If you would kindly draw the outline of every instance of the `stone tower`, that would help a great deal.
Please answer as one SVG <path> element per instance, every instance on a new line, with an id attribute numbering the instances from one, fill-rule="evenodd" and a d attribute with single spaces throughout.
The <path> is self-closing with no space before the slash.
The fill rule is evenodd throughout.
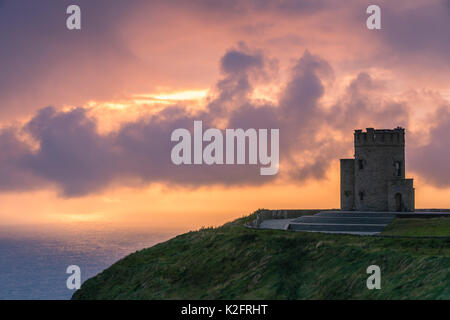
<path id="1" fill-rule="evenodd" d="M 415 211 L 413 179 L 405 179 L 405 130 L 399 127 L 392 130 L 367 128 L 365 133 L 361 130 L 354 130 L 355 159 L 341 159 L 341 210 L 374 211 Z"/>

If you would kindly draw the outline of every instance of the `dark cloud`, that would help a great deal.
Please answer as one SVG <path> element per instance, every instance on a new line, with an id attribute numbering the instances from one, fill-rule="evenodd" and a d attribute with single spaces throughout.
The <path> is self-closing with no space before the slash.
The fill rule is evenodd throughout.
<path id="1" fill-rule="evenodd" d="M 0 146 L 2 150 L 0 157 L 0 188 L 7 190 L 29 189 L 46 183 L 56 185 L 65 197 L 80 196 L 99 191 L 113 184 L 144 185 L 157 182 L 175 186 L 193 187 L 216 184 L 225 185 L 258 185 L 272 181 L 279 176 L 260 176 L 259 165 L 210 166 L 206 165 L 173 165 L 170 159 L 171 150 L 174 144 L 170 142 L 171 133 L 178 128 L 186 128 L 192 132 L 194 120 L 202 120 L 204 130 L 216 126 L 217 121 L 225 122 L 227 128 L 280 129 L 280 159 L 283 169 L 278 175 L 301 183 L 308 179 L 323 179 L 330 165 L 351 150 L 352 144 L 339 138 L 338 132 L 351 138 L 353 129 L 367 126 L 384 127 L 394 127 L 408 122 L 406 105 L 397 102 L 380 99 L 384 84 L 375 80 L 368 73 L 360 73 L 349 85 L 337 104 L 329 109 L 322 107 L 321 100 L 325 94 L 327 85 L 333 81 L 333 70 L 327 61 L 306 51 L 292 67 L 290 78 L 285 85 L 276 104 L 252 100 L 253 79 L 258 79 L 255 75 L 267 73 L 267 59 L 262 53 L 242 48 L 228 50 L 221 60 L 222 77 L 216 84 L 216 94 L 203 111 L 193 114 L 180 106 L 168 107 L 156 115 L 143 117 L 135 121 L 123 124 L 118 130 L 104 134 L 99 134 L 96 120 L 88 115 L 86 109 L 78 108 L 68 111 L 59 111 L 51 107 L 42 109 L 21 129 L 3 129 L 0 133 Z M 18 138 L 22 131 L 40 146 L 35 150 Z"/>
<path id="2" fill-rule="evenodd" d="M 428 138 L 429 142 L 424 145 L 416 145 L 412 144 L 408 145 L 409 165 L 410 169 L 424 177 L 427 182 L 440 187 L 450 187 L 450 171 L 448 168 L 450 161 L 450 134 L 449 130 L 450 126 L 450 108 L 447 106 L 441 106 L 435 113 L 432 121 L 433 125 Z"/>
<path id="3" fill-rule="evenodd" d="M 22 161 L 25 166 L 33 171 L 36 175 L 62 187 L 65 194 L 76 196 L 107 186 L 111 179 L 111 173 L 120 168 L 116 164 L 118 154 L 114 147 L 114 141 L 111 136 L 98 135 L 96 122 L 88 117 L 85 109 L 78 108 L 68 112 L 57 112 L 52 106 L 41 110 L 24 128 L 40 145 L 39 151 L 25 157 Z"/>
<path id="4" fill-rule="evenodd" d="M 224 1 L 220 0 L 195 0 L 190 2 L 201 8 L 206 8 L 210 10 L 216 10 L 222 13 L 224 12 L 230 14 L 242 14 L 254 11 L 259 12 L 275 12 L 293 14 L 310 14 L 322 11 L 323 10 L 329 9 L 330 6 L 334 7 L 334 3 L 330 5 L 330 1 L 318 0 L 247 0 L 249 1 L 233 0 Z M 180 4 L 187 3 L 184 1 L 179 1 Z"/>
<path id="5" fill-rule="evenodd" d="M 53 103 L 64 104 L 69 101 L 74 104 L 80 104 L 94 97 L 98 99 L 106 99 L 127 89 L 129 84 L 122 79 L 132 74 L 136 77 L 144 72 L 141 62 L 125 44 L 118 31 L 136 7 L 145 4 L 145 0 L 133 0 L 133 6 L 128 2 L 113 0 L 109 1 L 69 0 L 54 1 L 50 0 L 8 0 L 2 2 L 0 13 L 0 87 L 0 117 L 23 115 L 35 110 L 35 102 L 48 104 L 50 95 Z M 66 27 L 66 9 L 71 3 L 81 6 L 82 31 L 69 31 Z M 22 96 L 20 106 L 16 104 L 18 95 Z M 91 84 L 96 83 L 95 88 Z"/>
<path id="6" fill-rule="evenodd" d="M 176 166 L 171 163 L 170 156 L 173 145 L 170 141 L 171 132 L 178 128 L 186 128 L 192 132 L 194 120 L 202 120 L 205 130 L 212 125 L 220 105 L 225 105 L 238 100 L 246 101 L 245 93 L 252 91 L 248 78 L 250 73 L 263 68 L 262 57 L 258 55 L 253 56 L 232 50 L 221 59 L 225 77 L 217 83 L 219 95 L 208 107 L 208 111 L 192 116 L 183 108 L 174 106 L 165 109 L 156 115 L 123 125 L 118 131 L 103 135 L 99 134 L 96 120 L 88 116 L 86 108 L 77 108 L 67 112 L 61 112 L 52 107 L 43 108 L 21 129 L 40 145 L 37 151 L 33 151 L 24 143 L 17 139 L 18 133 L 7 130 L 1 130 L 3 151 L 1 161 L 2 169 L 9 171 L 8 175 L 1 175 L 0 184 L 3 189 L 21 189 L 28 188 L 32 181 L 43 181 L 57 185 L 65 196 L 80 196 L 100 190 L 117 181 L 134 184 L 158 182 L 190 186 L 214 183 L 226 184 L 250 184 L 270 180 L 274 177 L 260 177 L 259 166 L 206 166 Z M 30 182 L 15 178 L 15 174 L 25 169 L 33 174 Z M 247 66 L 246 70 L 236 70 L 235 66 Z M 21 153 L 10 147 L 17 144 Z"/>
<path id="7" fill-rule="evenodd" d="M 409 122 L 409 115 L 406 103 L 402 103 L 387 99 L 383 96 L 384 83 L 375 80 L 367 72 L 361 72 L 351 81 L 344 94 L 333 108 L 326 116 L 326 121 L 336 129 L 349 132 L 355 128 L 378 127 L 389 128 L 393 128 L 398 126 L 407 127 Z"/>
<path id="8" fill-rule="evenodd" d="M 31 151 L 28 145 L 19 138 L 19 133 L 17 128 L 10 127 L 0 130 L 0 189 L 2 192 L 14 190 L 25 190 L 37 188 L 42 182 L 35 176 L 34 176 L 32 171 L 23 164 L 23 159 L 30 155 Z"/>
<path id="9" fill-rule="evenodd" d="M 173 166 L 170 161 L 170 133 L 178 127 L 192 130 L 193 120 L 202 120 L 205 129 L 225 122 L 229 128 L 279 128 L 282 174 L 302 183 L 305 179 L 323 179 L 331 163 L 351 151 L 352 129 L 370 127 L 392 128 L 400 125 L 408 128 L 409 119 L 407 103 L 384 97 L 387 84 L 379 81 L 367 72 L 359 72 L 329 110 L 321 104 L 328 86 L 334 79 L 332 67 L 326 60 L 307 51 L 293 64 L 290 75 L 276 103 L 251 99 L 255 83 L 272 78 L 277 65 L 260 51 L 250 49 L 241 43 L 227 52 L 220 61 L 221 78 L 214 87 L 215 95 L 208 103 L 205 111 L 193 115 L 180 106 L 169 107 L 156 115 L 125 124 L 116 131 L 99 135 L 96 121 L 82 107 L 66 112 L 51 107 L 40 110 L 23 128 L 11 127 L 0 129 L 0 191 L 26 190 L 55 184 L 65 196 L 81 196 L 117 183 L 134 185 L 158 182 L 179 186 L 262 184 L 277 178 L 259 176 L 259 166 Z M 94 97 L 98 100 L 109 99 L 123 92 L 135 92 L 149 89 L 149 76 L 154 71 L 124 43 L 124 32 L 121 28 L 134 19 L 136 12 L 162 13 L 164 1 L 135 0 L 131 1 L 49 0 L 0 0 L 0 116 L 23 115 L 37 107 L 49 104 L 48 97 L 57 105 L 78 105 Z M 235 17 L 263 33 L 277 24 L 286 14 L 311 15 L 335 11 L 336 27 L 349 26 L 350 30 L 376 44 L 373 54 L 377 59 L 366 59 L 367 66 L 385 66 L 421 70 L 416 79 L 427 73 L 437 76 L 444 73 L 450 53 L 449 1 L 399 1 L 394 4 L 382 2 L 382 30 L 378 32 L 367 31 L 364 26 L 366 5 L 356 1 L 344 8 L 341 1 L 272 1 L 266 0 L 244 1 L 179 0 L 172 5 L 186 14 L 190 11 L 198 11 L 203 23 L 229 22 L 239 29 Z M 432 130 L 430 144 L 418 147 L 411 146 L 408 153 L 412 168 L 434 184 L 448 186 L 450 181 L 445 169 L 448 158 L 447 146 L 448 110 L 442 108 L 434 119 L 436 124 Z M 65 8 L 70 4 L 79 4 L 83 9 L 83 33 L 69 32 L 65 29 Z M 158 32 L 144 33 L 146 37 L 165 31 L 161 25 L 151 25 L 155 19 L 146 16 L 147 23 L 137 24 Z M 308 31 L 294 29 L 288 30 L 308 46 Z M 262 22 L 246 18 L 262 12 L 275 19 Z M 365 55 L 361 57 L 351 56 L 349 60 L 353 70 L 357 69 Z M 175 76 L 181 74 L 174 58 L 162 68 L 173 67 Z M 39 145 L 37 149 L 25 141 L 28 136 Z M 177 43 L 182 58 L 188 48 Z M 200 52 L 195 43 L 190 52 Z M 192 68 L 184 72 L 192 79 Z M 173 11 L 174 24 L 179 16 Z M 341 142 L 340 135 L 350 139 Z M 153 77 L 160 81 L 161 73 Z"/>
<path id="10" fill-rule="evenodd" d="M 208 113 L 204 116 L 213 123 L 215 118 L 225 117 L 227 113 L 247 103 L 253 90 L 251 81 L 254 80 L 267 77 L 267 73 L 271 66 L 266 64 L 267 58 L 259 51 L 252 52 L 242 41 L 237 47 L 227 51 L 220 61 L 220 66 L 223 76 L 216 85 L 216 98 L 208 104 Z"/>
<path id="11" fill-rule="evenodd" d="M 394 2 L 383 10 L 382 20 L 384 31 L 382 36 L 389 46 L 391 51 L 395 52 L 397 58 L 403 59 L 408 58 L 421 59 L 422 63 L 434 64 L 436 59 L 448 61 L 450 57 L 450 43 L 448 40 L 450 37 L 450 7 L 448 1 L 441 0 L 437 1 L 422 1 L 401 10 L 396 10 Z"/>
<path id="12" fill-rule="evenodd" d="M 192 1 L 134 0 L 123 1 L 119 0 L 39 0 L 2 0 L 0 4 L 0 117 L 10 120 L 36 111 L 36 102 L 40 105 L 79 105 L 91 100 L 106 100 L 113 96 L 124 95 L 129 92 L 142 92 L 151 90 L 177 76 L 178 83 L 194 83 L 191 76 L 194 71 L 202 75 L 209 73 L 202 67 L 209 61 L 196 61 L 191 56 L 199 56 L 198 51 L 209 51 L 207 42 L 190 44 L 186 34 L 200 32 L 179 19 L 182 12 L 183 19 L 203 21 L 203 29 L 220 22 L 230 22 L 233 16 L 241 18 L 258 10 L 268 12 L 274 10 L 309 12 L 318 6 L 315 1 L 236 1 Z M 241 52 L 230 52 L 223 65 L 226 71 L 232 72 L 261 63 L 260 58 L 246 55 Z M 173 37 L 178 44 L 176 51 L 171 47 L 169 55 L 183 61 L 188 58 L 190 63 L 182 65 L 164 58 L 169 54 L 160 52 L 158 48 L 151 50 L 135 44 L 145 39 L 149 42 L 158 42 L 157 47 L 167 45 L 163 39 Z M 66 27 L 66 8 L 74 3 L 82 8 L 82 31 L 69 31 Z M 139 26 L 139 30 L 129 28 L 134 22 Z M 16 97 L 25 93 L 19 101 Z M 243 61 L 247 58 L 254 61 Z"/>
<path id="13" fill-rule="evenodd" d="M 399 77 L 404 76 L 412 82 L 429 84 L 431 78 L 436 83 L 445 83 L 450 70 L 448 63 L 450 56 L 450 44 L 448 40 L 450 36 L 450 9 L 448 0 L 432 0 L 428 1 L 418 0 L 409 0 L 407 1 L 384 1 L 379 4 L 381 8 L 381 21 L 382 29 L 378 31 L 363 29 L 361 34 L 367 41 L 372 54 L 371 58 L 364 62 L 355 57 L 350 60 L 348 64 L 370 67 L 380 67 L 395 71 Z M 377 44 L 371 48 L 370 43 Z M 353 19 L 357 18 L 355 14 Z"/>
<path id="14" fill-rule="evenodd" d="M 262 54 L 258 54 L 254 55 L 233 49 L 229 51 L 225 54 L 221 60 L 221 66 L 223 71 L 228 74 L 245 73 L 249 71 L 249 69 L 256 68 L 261 68 L 263 65 L 263 59 Z"/>
<path id="15" fill-rule="evenodd" d="M 304 46 L 317 48 L 327 43 L 341 42 L 342 46 L 352 48 L 366 40 L 375 46 L 362 47 L 362 54 L 355 55 L 354 50 L 344 54 L 338 49 L 323 54 L 335 55 L 339 61 L 343 55 L 351 69 L 363 65 L 388 67 L 392 70 L 402 68 L 419 70 L 431 65 L 441 74 L 449 57 L 449 16 L 448 1 L 397 1 L 393 4 L 382 2 L 382 32 L 370 32 L 364 26 L 366 5 L 354 0 L 344 7 L 340 1 L 289 0 L 283 1 L 256 0 L 248 1 L 231 0 L 227 1 L 196 0 L 192 1 L 132 0 L 128 1 L 112 0 L 60 0 L 2 0 L 0 4 L 0 117 L 7 120 L 30 115 L 38 106 L 53 105 L 81 105 L 91 100 L 102 101 L 132 93 L 155 92 L 158 87 L 203 87 L 212 77 L 212 65 L 220 51 L 230 43 L 243 39 L 266 46 L 271 51 L 292 51 L 294 41 Z M 259 64 L 265 61 L 262 57 L 239 49 L 228 53 L 222 66 L 225 72 L 240 72 L 248 68 L 258 69 Z M 79 4 L 82 9 L 82 32 L 69 32 L 65 27 L 65 10 L 69 4 Z M 243 88 L 247 79 L 240 76 L 238 85 Z M 282 64 L 292 57 L 287 52 Z M 231 82 L 223 81 L 222 86 L 233 86 Z M 252 26 L 254 30 L 246 30 L 245 26 Z M 346 43 L 345 32 L 350 33 Z M 211 39 L 218 42 L 211 46 Z M 365 49 L 374 51 L 370 55 Z M 404 3 L 415 3 L 408 6 Z"/>

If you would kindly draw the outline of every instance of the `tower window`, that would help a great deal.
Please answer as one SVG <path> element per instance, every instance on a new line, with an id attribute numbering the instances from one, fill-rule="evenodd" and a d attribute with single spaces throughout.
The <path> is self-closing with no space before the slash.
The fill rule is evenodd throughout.
<path id="1" fill-rule="evenodd" d="M 399 177 L 403 176 L 402 175 L 402 162 L 400 161 L 396 161 L 395 164 L 395 175 Z"/>
<path id="2" fill-rule="evenodd" d="M 361 158 L 359 161 L 358 159 L 358 165 L 360 170 L 362 170 L 364 167 L 364 162 Z"/>
<path id="3" fill-rule="evenodd" d="M 364 195 L 365 197 L 364 191 L 360 191 L 359 193 L 359 197 L 361 201 L 364 200 Z"/>

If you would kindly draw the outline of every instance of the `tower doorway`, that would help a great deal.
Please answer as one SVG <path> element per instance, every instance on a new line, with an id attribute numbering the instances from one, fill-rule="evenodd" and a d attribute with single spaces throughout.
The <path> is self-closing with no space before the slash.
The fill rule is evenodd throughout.
<path id="1" fill-rule="evenodd" d="M 401 193 L 397 193 L 395 196 L 395 200 L 396 210 L 397 212 L 401 212 L 405 210 L 404 209 L 402 198 L 402 194 Z"/>

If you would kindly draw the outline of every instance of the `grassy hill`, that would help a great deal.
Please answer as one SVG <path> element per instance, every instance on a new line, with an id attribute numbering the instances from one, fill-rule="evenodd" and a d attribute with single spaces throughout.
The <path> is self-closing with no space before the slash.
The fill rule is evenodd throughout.
<path id="1" fill-rule="evenodd" d="M 250 216 L 216 228 L 206 228 L 178 236 L 168 241 L 129 255 L 101 273 L 85 282 L 80 289 L 74 293 L 73 299 L 450 299 L 450 238 L 395 238 L 373 237 L 249 229 L 243 226 L 243 222 L 255 218 Z M 445 224 L 444 233 L 449 233 L 449 220 L 438 219 L 411 221 L 416 219 L 398 219 L 389 227 L 388 234 L 425 234 L 420 223 L 427 223 L 430 230 L 432 224 Z M 381 290 L 368 290 L 366 286 L 366 268 L 373 263 L 381 267 Z"/>
<path id="2" fill-rule="evenodd" d="M 423 219 L 410 218 L 406 219 L 396 219 L 390 224 L 386 227 L 382 233 L 383 235 L 406 236 L 415 236 L 419 237 L 424 236 L 450 236 L 450 219 L 442 217 L 441 218 Z"/>

